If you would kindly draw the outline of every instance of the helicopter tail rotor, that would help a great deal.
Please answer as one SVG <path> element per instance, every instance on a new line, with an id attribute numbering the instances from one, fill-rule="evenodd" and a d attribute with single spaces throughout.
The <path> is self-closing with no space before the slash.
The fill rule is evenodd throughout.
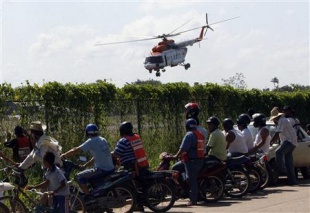
<path id="1" fill-rule="evenodd" d="M 210 30 L 215 31 L 209 26 L 208 21 L 208 16 L 206 12 L 206 24 L 208 25 L 205 26 L 206 28 L 204 35 L 205 37 L 206 34 L 208 29 L 212 29 Z"/>

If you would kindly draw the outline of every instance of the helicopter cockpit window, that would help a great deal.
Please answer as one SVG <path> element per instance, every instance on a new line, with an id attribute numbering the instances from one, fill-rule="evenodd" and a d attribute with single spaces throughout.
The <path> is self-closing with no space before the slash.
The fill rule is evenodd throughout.
<path id="1" fill-rule="evenodd" d="M 162 56 L 149 56 L 151 57 L 146 57 L 146 58 L 145 62 L 148 63 L 146 62 L 153 63 L 163 63 L 163 61 Z"/>

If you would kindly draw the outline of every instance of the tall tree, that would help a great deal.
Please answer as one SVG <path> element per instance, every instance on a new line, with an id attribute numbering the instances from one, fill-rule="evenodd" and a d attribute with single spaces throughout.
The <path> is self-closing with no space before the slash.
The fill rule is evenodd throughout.
<path id="1" fill-rule="evenodd" d="M 237 89 L 242 89 L 242 90 L 246 89 L 247 86 L 244 79 L 246 78 L 244 77 L 243 73 L 236 73 L 235 75 L 227 79 L 222 79 L 223 83 L 225 84 L 223 85 L 228 85 L 233 87 Z"/>

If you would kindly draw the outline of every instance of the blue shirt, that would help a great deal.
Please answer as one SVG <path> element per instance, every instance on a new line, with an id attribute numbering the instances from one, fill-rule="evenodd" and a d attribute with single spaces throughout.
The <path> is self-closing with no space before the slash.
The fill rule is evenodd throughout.
<path id="1" fill-rule="evenodd" d="M 189 159 L 193 159 L 197 158 L 197 148 L 196 150 L 197 144 L 197 139 L 195 133 L 188 131 L 184 137 L 180 146 L 180 149 L 186 151 Z"/>
<path id="2" fill-rule="evenodd" d="M 110 151 L 109 146 L 105 138 L 99 136 L 95 136 L 97 137 L 90 138 L 83 143 L 80 147 L 82 151 L 87 152 L 85 151 L 89 151 L 94 158 L 95 166 L 95 167 L 105 171 L 109 171 L 114 169 L 111 152 Z"/>
<path id="3" fill-rule="evenodd" d="M 125 138 L 121 138 L 117 143 L 117 144 L 115 148 L 114 153 L 118 155 L 120 157 L 120 161 L 122 165 L 127 162 L 135 162 L 136 160 L 136 158 L 134 154 L 133 149 L 129 141 Z"/>

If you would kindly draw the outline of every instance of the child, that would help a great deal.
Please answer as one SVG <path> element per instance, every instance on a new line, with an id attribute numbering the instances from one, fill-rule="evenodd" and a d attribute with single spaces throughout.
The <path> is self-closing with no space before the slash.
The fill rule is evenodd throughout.
<path id="1" fill-rule="evenodd" d="M 65 177 L 60 169 L 54 164 L 55 158 L 54 154 L 51 152 L 46 152 L 46 153 L 43 158 L 43 162 L 44 166 L 47 170 L 45 174 L 45 181 L 37 185 L 33 186 L 27 186 L 26 189 L 33 189 L 41 188 L 46 189 L 47 187 L 47 192 L 45 192 L 41 199 L 41 204 L 43 205 L 47 205 L 48 203 L 48 195 L 53 195 L 53 204 L 52 206 L 54 210 L 59 209 L 58 213 L 59 212 L 63 213 L 67 213 L 69 212 L 68 201 L 68 195 L 70 194 L 68 185 L 66 180 Z"/>

